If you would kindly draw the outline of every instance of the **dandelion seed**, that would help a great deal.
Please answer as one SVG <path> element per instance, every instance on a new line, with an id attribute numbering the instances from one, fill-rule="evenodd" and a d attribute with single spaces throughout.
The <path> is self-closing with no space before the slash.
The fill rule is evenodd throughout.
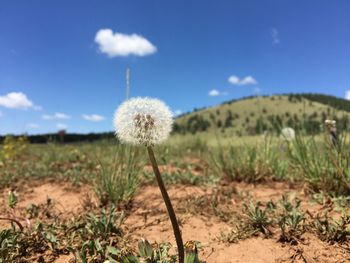
<path id="1" fill-rule="evenodd" d="M 325 119 L 325 125 L 328 130 L 328 131 L 330 135 L 330 139 L 333 145 L 336 146 L 338 142 L 337 135 L 336 121 L 335 120 L 331 120 L 327 119 L 326 121 Z"/>
<path id="2" fill-rule="evenodd" d="M 333 120 L 326 119 L 325 122 L 325 126 L 329 129 L 333 127 L 336 127 L 336 122 L 337 121 Z"/>
<path id="3" fill-rule="evenodd" d="M 282 138 L 288 141 L 291 141 L 295 139 L 295 131 L 294 129 L 290 127 L 287 127 L 282 129 L 281 134 Z"/>
<path id="4" fill-rule="evenodd" d="M 132 99 L 125 101 L 117 110 L 115 114 L 114 123 L 117 137 L 124 143 L 130 143 L 135 145 L 139 144 L 141 145 L 150 146 L 162 143 L 168 138 L 172 128 L 173 121 L 170 109 L 160 100 L 151 98 L 132 98 Z"/>

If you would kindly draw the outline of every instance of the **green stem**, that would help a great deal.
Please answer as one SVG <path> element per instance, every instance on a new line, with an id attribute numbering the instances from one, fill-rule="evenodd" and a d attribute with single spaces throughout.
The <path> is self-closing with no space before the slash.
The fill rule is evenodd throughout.
<path id="1" fill-rule="evenodd" d="M 172 224 L 173 230 L 175 237 L 178 249 L 178 253 L 179 263 L 183 263 L 184 261 L 184 248 L 180 230 L 176 217 L 175 213 L 168 194 L 167 192 L 163 181 L 156 161 L 153 150 L 151 146 L 148 146 L 147 148 L 149 156 L 152 166 L 154 172 L 164 201 Z"/>

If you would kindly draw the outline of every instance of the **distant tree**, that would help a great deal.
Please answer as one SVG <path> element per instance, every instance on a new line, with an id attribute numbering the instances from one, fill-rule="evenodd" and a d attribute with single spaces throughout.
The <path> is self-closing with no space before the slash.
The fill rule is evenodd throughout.
<path id="1" fill-rule="evenodd" d="M 178 123 L 176 121 L 173 126 L 173 128 L 172 132 L 175 133 L 182 133 L 182 134 L 186 133 L 186 131 L 185 127 L 184 127 Z"/>
<path id="2" fill-rule="evenodd" d="M 299 118 L 297 114 L 294 113 L 293 118 L 295 122 L 299 122 Z"/>
<path id="3" fill-rule="evenodd" d="M 338 126 L 337 124 L 339 130 L 343 132 L 346 132 L 349 128 L 349 117 L 347 115 L 343 115 L 340 119 L 339 122 Z"/>
<path id="4" fill-rule="evenodd" d="M 210 116 L 209 116 L 213 123 L 214 121 L 215 123 L 215 115 L 212 113 L 210 113 Z"/>
<path id="5" fill-rule="evenodd" d="M 222 122 L 223 121 L 219 120 L 217 122 L 217 127 L 220 127 L 218 128 L 222 127 Z"/>
<path id="6" fill-rule="evenodd" d="M 331 107 L 336 109 L 343 110 L 350 112 L 350 101 L 342 98 L 338 98 L 333 96 L 321 94 L 305 93 L 306 94 L 301 94 L 299 95 L 309 100 L 322 103 L 323 104 L 331 106 Z"/>
<path id="7" fill-rule="evenodd" d="M 313 120 L 308 120 L 308 121 L 304 123 L 304 131 L 305 129 L 306 133 L 311 134 L 319 133 L 320 131 L 321 123 L 319 121 Z"/>
<path id="8" fill-rule="evenodd" d="M 265 122 L 264 123 L 263 118 L 258 118 L 256 122 L 255 132 L 258 134 L 260 134 L 265 130 L 267 130 L 267 126 Z"/>
<path id="9" fill-rule="evenodd" d="M 224 123 L 225 128 L 234 126 L 232 124 L 233 119 L 232 115 L 227 115 L 226 119 L 225 120 L 225 125 Z"/>
<path id="10" fill-rule="evenodd" d="M 316 111 L 312 113 L 310 117 L 313 119 L 316 119 L 318 117 L 318 113 Z"/>
<path id="11" fill-rule="evenodd" d="M 288 118 L 287 122 L 287 126 L 290 127 L 295 128 L 295 123 L 293 119 L 292 118 Z"/>
<path id="12" fill-rule="evenodd" d="M 204 119 L 202 116 L 195 114 L 188 119 L 187 124 L 187 130 L 193 134 L 194 134 L 199 131 L 206 131 L 210 126 L 210 122 Z"/>

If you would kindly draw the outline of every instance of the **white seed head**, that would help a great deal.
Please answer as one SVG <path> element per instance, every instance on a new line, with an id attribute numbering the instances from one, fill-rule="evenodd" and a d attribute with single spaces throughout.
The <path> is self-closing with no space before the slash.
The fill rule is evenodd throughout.
<path id="1" fill-rule="evenodd" d="M 294 129 L 290 127 L 286 127 L 281 130 L 281 134 L 282 138 L 288 141 L 291 141 L 295 139 L 295 131 Z"/>
<path id="2" fill-rule="evenodd" d="M 337 121 L 333 120 L 326 119 L 325 122 L 325 126 L 328 128 L 335 128 L 336 126 L 336 122 Z"/>
<path id="3" fill-rule="evenodd" d="M 132 98 L 122 103 L 116 111 L 114 119 L 114 124 L 116 135 L 121 142 L 149 146 L 162 143 L 167 139 L 172 129 L 173 120 L 171 111 L 165 103 L 157 99 L 145 97 L 147 98 Z"/>

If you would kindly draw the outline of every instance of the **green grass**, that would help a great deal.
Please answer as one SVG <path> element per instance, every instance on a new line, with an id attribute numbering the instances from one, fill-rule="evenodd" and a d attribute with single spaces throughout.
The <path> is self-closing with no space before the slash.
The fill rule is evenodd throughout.
<path id="1" fill-rule="evenodd" d="M 171 184 L 215 185 L 223 180 L 251 182 L 272 181 L 283 181 L 293 183 L 305 184 L 311 192 L 325 192 L 333 196 L 350 194 L 350 163 L 349 136 L 340 136 L 338 147 L 333 147 L 324 135 L 312 136 L 306 136 L 299 132 L 293 142 L 287 142 L 280 137 L 271 135 L 250 137 L 222 138 L 203 133 L 198 135 L 172 136 L 166 144 L 155 148 L 159 164 L 174 168 L 164 174 L 165 180 Z M 115 203 L 130 199 L 140 183 L 154 181 L 151 175 L 145 174 L 144 167 L 148 162 L 145 149 L 125 146 L 105 141 L 100 142 L 68 145 L 53 144 L 43 145 L 30 145 L 26 151 L 12 159 L 2 159 L 0 163 L 3 172 L 0 178 L 0 187 L 6 187 L 19 180 L 27 178 L 39 179 L 44 178 L 53 178 L 66 181 L 71 181 L 77 185 L 87 183 L 94 184 L 98 196 L 102 203 L 110 202 Z"/>

